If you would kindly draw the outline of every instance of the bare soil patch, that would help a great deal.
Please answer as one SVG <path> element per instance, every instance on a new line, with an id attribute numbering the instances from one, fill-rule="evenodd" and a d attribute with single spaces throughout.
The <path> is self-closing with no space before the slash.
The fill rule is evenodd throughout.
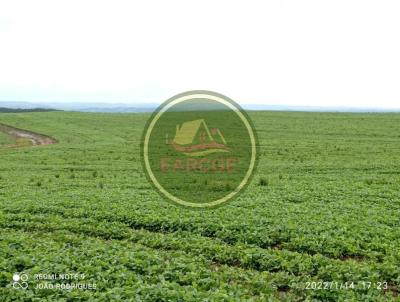
<path id="1" fill-rule="evenodd" d="M 15 144 L 10 147 L 18 147 L 27 145 L 19 142 L 29 142 L 29 145 L 35 146 L 46 145 L 57 143 L 57 140 L 49 136 L 22 129 L 17 128 L 7 125 L 0 123 L 0 131 L 9 135 L 15 138 L 17 142 L 16 146 Z"/>

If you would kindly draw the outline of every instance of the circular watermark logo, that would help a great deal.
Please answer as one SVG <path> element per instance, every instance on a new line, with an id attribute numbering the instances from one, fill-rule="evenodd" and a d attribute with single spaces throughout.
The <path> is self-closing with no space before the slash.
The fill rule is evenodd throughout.
<path id="1" fill-rule="evenodd" d="M 190 91 L 175 96 L 165 102 L 156 109 L 147 123 L 142 136 L 141 155 L 143 168 L 149 181 L 158 192 L 168 200 L 176 204 L 193 208 L 210 208 L 222 205 L 236 197 L 244 190 L 249 183 L 257 165 L 258 153 L 258 144 L 256 132 L 251 121 L 245 111 L 236 103 L 227 97 L 217 93 L 208 91 Z"/>

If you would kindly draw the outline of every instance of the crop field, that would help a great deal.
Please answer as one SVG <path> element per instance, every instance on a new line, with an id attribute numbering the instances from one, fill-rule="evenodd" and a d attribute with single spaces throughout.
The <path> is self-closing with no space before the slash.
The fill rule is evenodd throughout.
<path id="1" fill-rule="evenodd" d="M 3 146 L 8 144 L 12 144 L 13 142 L 12 138 L 7 135 L 0 132 L 0 145 Z"/>
<path id="2" fill-rule="evenodd" d="M 225 206 L 214 210 L 195 211 L 175 206 L 163 200 L 146 180 L 140 161 L 140 137 L 149 114 L 112 114 L 57 112 L 29 113 L 0 113 L 1 123 L 47 135 L 56 139 L 59 143 L 43 146 L 6 147 L 13 141 L 0 132 L 0 301 L 304 301 L 400 301 L 400 114 L 257 112 L 250 113 L 258 133 L 261 154 L 258 169 L 248 189 L 237 199 Z M 97 284 L 94 290 L 69 290 L 36 288 L 41 281 L 33 278 L 34 274 L 57 274 L 62 273 L 85 274 L 84 282 Z M 15 289 L 12 285 L 13 272 L 23 272 L 30 276 L 28 289 Z"/>

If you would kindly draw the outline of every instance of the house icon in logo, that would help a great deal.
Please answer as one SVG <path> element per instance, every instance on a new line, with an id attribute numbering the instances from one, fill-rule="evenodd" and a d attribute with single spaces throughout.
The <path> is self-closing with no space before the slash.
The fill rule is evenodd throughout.
<path id="1" fill-rule="evenodd" d="M 172 147 L 177 151 L 189 156 L 200 156 L 220 152 L 230 152 L 225 139 L 221 132 L 218 128 L 209 129 L 204 119 L 199 119 L 197 120 L 189 121 L 176 126 L 176 133 L 174 138 L 171 143 Z"/>

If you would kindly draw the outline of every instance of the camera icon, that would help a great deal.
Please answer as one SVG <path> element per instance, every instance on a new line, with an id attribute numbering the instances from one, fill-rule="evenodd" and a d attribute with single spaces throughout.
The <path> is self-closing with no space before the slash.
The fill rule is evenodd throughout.
<path id="1" fill-rule="evenodd" d="M 24 290 L 28 288 L 28 284 L 27 282 L 29 278 L 27 274 L 23 273 L 19 273 L 17 272 L 15 273 L 14 273 L 12 278 L 13 280 L 13 288 L 16 289 L 24 289 Z"/>

